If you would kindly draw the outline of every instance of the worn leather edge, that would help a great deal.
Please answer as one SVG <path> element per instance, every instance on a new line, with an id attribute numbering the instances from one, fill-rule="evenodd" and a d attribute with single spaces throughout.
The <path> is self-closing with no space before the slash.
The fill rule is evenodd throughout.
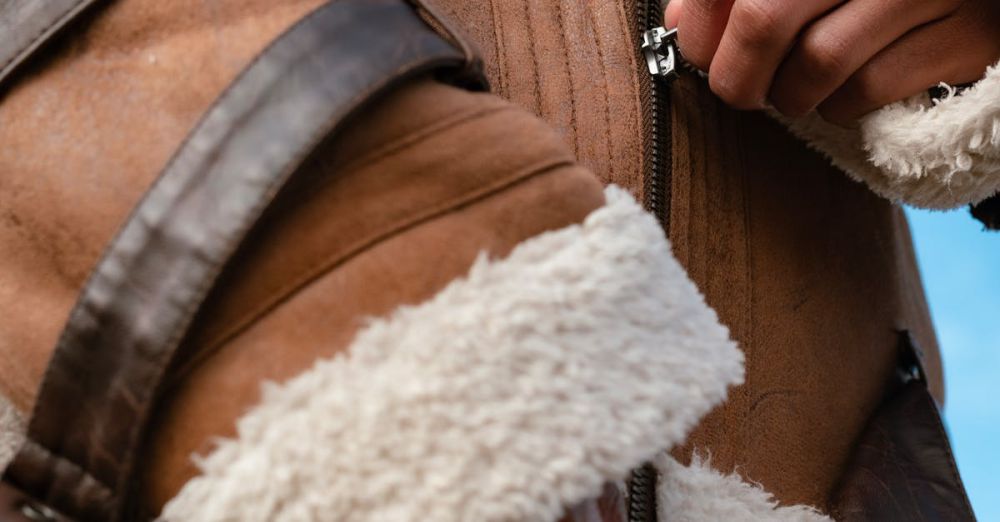
<path id="1" fill-rule="evenodd" d="M 899 358 L 894 378 L 883 403 L 873 415 L 857 442 L 857 446 L 831 498 L 832 514 L 836 520 L 846 522 L 858 520 L 949 520 L 976 521 L 975 514 L 965 489 L 941 414 L 941 405 L 930 392 L 923 362 L 924 354 L 909 331 L 899 331 Z M 925 445 L 929 443 L 937 450 L 935 463 L 926 453 L 918 455 L 913 451 L 917 441 Z M 901 486 L 900 474 L 919 486 L 916 490 L 908 483 Z M 917 462 L 918 467 L 901 472 L 901 467 Z M 881 491 L 871 491 L 865 484 L 877 483 Z M 894 495 L 892 491 L 899 491 L 904 496 Z M 894 477 L 891 470 L 898 471 Z"/>
<path id="2" fill-rule="evenodd" d="M 135 210 L 92 274 L 72 314 L 45 376 L 28 433 L 30 441 L 6 471 L 5 478 L 58 510 L 85 520 L 115 520 L 121 517 L 143 431 L 164 372 L 188 324 L 229 257 L 269 203 L 311 150 L 356 110 L 396 81 L 437 69 L 459 71 L 462 78 L 476 78 L 464 53 L 432 31 L 403 0 L 341 0 L 322 6 L 282 36 L 247 68 L 209 111 Z"/>
<path id="3" fill-rule="evenodd" d="M 0 6 L 0 29 L 6 29 L 0 42 L 0 90 L 4 87 L 5 81 L 23 64 L 56 35 L 91 7 L 102 2 L 98 0 L 8 0 Z"/>
<path id="4" fill-rule="evenodd" d="M 873 418 L 859 442 L 856 452 L 831 501 L 833 515 L 838 521 L 847 522 L 869 520 L 976 521 L 974 512 L 965 490 L 937 404 L 927 390 L 924 382 L 917 380 L 910 382 L 890 397 Z M 899 427 L 904 421 L 906 430 Z"/>

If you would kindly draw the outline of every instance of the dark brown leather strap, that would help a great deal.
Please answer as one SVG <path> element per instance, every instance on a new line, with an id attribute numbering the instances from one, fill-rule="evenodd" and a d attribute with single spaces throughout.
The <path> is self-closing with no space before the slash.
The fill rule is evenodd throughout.
<path id="1" fill-rule="evenodd" d="M 437 34 L 404 0 L 338 0 L 318 9 L 277 40 L 231 85 L 202 120 L 134 211 L 92 274 L 66 326 L 47 371 L 29 427 L 28 441 L 5 473 L 5 480 L 47 506 L 81 520 L 121 520 L 129 508 L 130 489 L 145 428 L 164 373 L 192 319 L 228 259 L 278 192 L 311 151 L 353 113 L 389 87 L 405 79 L 432 71 L 451 75 L 459 82 L 474 82 L 484 77 L 467 49 Z"/>
<path id="2" fill-rule="evenodd" d="M 0 522 L 69 522 L 69 520 L 50 509 L 42 505 L 7 482 L 0 482 Z"/>
<path id="3" fill-rule="evenodd" d="M 101 2 L 97 0 L 0 0 L 0 88 L 10 75 L 36 51 L 90 7 Z"/>

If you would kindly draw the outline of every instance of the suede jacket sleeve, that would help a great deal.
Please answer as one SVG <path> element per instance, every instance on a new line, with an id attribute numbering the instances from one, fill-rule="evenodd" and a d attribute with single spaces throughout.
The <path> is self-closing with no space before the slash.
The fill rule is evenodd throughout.
<path id="1" fill-rule="evenodd" d="M 935 101 L 924 95 L 887 106 L 865 117 L 856 129 L 844 129 L 825 122 L 815 113 L 799 119 L 778 118 L 813 148 L 828 156 L 834 164 L 882 196 L 894 201 L 931 209 L 947 209 L 980 202 L 1000 192 L 1000 63 L 988 69 L 983 79 L 961 93 L 949 87 L 944 98 Z"/>

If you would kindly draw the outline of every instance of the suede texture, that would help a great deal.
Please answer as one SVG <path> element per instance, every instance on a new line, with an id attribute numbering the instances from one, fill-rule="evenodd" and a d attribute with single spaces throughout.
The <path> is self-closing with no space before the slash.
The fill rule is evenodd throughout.
<path id="1" fill-rule="evenodd" d="M 551 125 L 562 135 L 581 163 L 608 182 L 635 190 L 640 189 L 649 158 L 642 153 L 648 116 L 643 109 L 645 78 L 638 75 L 645 70 L 645 63 L 639 55 L 636 41 L 638 28 L 636 0 L 591 0 L 548 2 L 533 0 L 466 2 L 455 0 L 427 0 L 441 13 L 455 21 L 455 26 L 476 44 L 486 64 L 494 92 L 520 106 L 532 111 Z"/>
<path id="2" fill-rule="evenodd" d="M 127 0 L 112 3 L 40 55 L 0 97 L 0 229 L 3 257 L 0 261 L 0 348 L 6 355 L 0 358 L 0 390 L 20 411 L 29 411 L 52 348 L 91 267 L 133 206 L 210 104 L 243 67 L 274 37 L 321 2 L 317 0 L 271 2 L 266 0 L 205 2 L 190 0 L 160 2 Z"/>
<path id="3" fill-rule="evenodd" d="M 195 472 L 190 454 L 211 449 L 211 438 L 232 434 L 235 419 L 256 402 L 262 381 L 284 380 L 343 348 L 366 318 L 386 314 L 404 303 L 420 303 L 467 270 L 480 251 L 500 257 L 524 239 L 577 222 L 603 203 L 602 185 L 588 172 L 573 164 L 573 156 L 545 123 L 491 95 L 476 95 L 423 80 L 386 98 L 317 152 L 236 258 L 190 334 L 148 447 L 145 490 L 155 511 Z M 10 255 L 3 258 L 3 333 L 0 390 L 22 412 L 29 411 L 52 347 L 89 270 L 126 215 L 204 111 L 246 64 L 278 34 L 320 2 L 222 3 L 122 1 L 114 3 L 38 59 L 1 101 L 0 169 L 14 174 L 4 177 L 2 244 Z M 273 346 L 295 347 L 279 354 L 268 349 Z"/>
<path id="4" fill-rule="evenodd" d="M 732 392 L 732 399 L 709 416 L 676 455 L 686 463 L 694 450 L 712 455 L 712 466 L 724 472 L 735 471 L 773 493 L 782 504 L 806 504 L 824 509 L 865 424 L 888 390 L 897 356 L 897 330 L 910 330 L 923 350 L 932 390 L 940 402 L 944 396 L 940 359 L 905 218 L 899 209 L 865 190 L 763 115 L 731 111 L 712 96 L 703 80 L 689 74 L 671 87 L 673 140 L 672 187 L 669 234 L 676 255 L 747 354 L 747 383 Z M 578 153 L 579 161 L 603 179 L 642 194 L 650 123 L 647 71 L 637 55 L 638 25 L 636 1 L 590 0 L 581 2 L 491 1 L 489 11 L 456 0 L 433 0 L 481 49 L 498 92 L 553 124 Z M 620 156 L 601 154 L 609 141 Z"/>
<path id="5" fill-rule="evenodd" d="M 185 346 L 185 366 L 180 367 L 154 430 L 146 478 L 157 509 L 197 472 L 188 455 L 210 451 L 213 437 L 234 435 L 235 420 L 258 401 L 261 381 L 285 381 L 310 367 L 316 359 L 335 355 L 345 348 L 368 318 L 385 316 L 401 305 L 419 304 L 465 273 L 480 252 L 501 257 L 524 239 L 577 222 L 603 203 L 602 187 L 595 177 L 575 164 L 557 136 L 531 115 L 487 95 L 474 95 L 431 83 L 413 86 L 382 102 L 373 115 L 322 150 L 306 168 L 304 183 L 285 194 L 281 205 L 254 234 L 203 311 Z"/>
<path id="6" fill-rule="evenodd" d="M 570 161 L 574 152 L 582 166 L 641 195 L 649 120 L 644 64 L 638 59 L 635 1 L 595 0 L 576 2 L 433 0 L 479 46 L 497 93 L 546 120 L 558 134 L 496 100 L 428 84 L 393 98 L 339 140 L 324 147 L 241 255 L 185 345 L 185 353 L 150 447 L 150 503 L 161 504 L 192 472 L 186 453 L 206 450 L 210 436 L 230 434 L 233 419 L 255 400 L 258 379 L 284 379 L 345 345 L 363 318 L 424 299 L 468 267 L 479 248 L 501 255 L 523 238 L 576 221 L 602 201 L 599 186 Z M 922 346 L 935 395 L 943 401 L 940 364 L 904 217 L 897 209 L 863 190 L 764 117 L 725 110 L 698 79 L 686 78 L 673 87 L 674 157 L 670 233 L 677 255 L 747 353 L 747 380 L 730 402 L 708 417 L 678 456 L 695 449 L 712 454 L 712 466 L 758 482 L 784 504 L 803 503 L 823 508 L 865 422 L 884 395 L 896 357 L 895 330 L 910 329 Z M 118 0 L 37 59 L 0 100 L 0 344 L 0 390 L 22 413 L 29 410 L 50 351 L 90 267 L 129 210 L 215 97 L 263 46 L 321 1 Z M 279 354 L 266 351 L 280 342 L 297 350 Z"/>
<path id="7" fill-rule="evenodd" d="M 784 504 L 807 504 L 824 509 L 857 439 L 891 387 L 898 358 L 898 330 L 910 330 L 928 355 L 925 365 L 937 392 L 941 392 L 941 367 L 903 212 L 828 166 L 824 160 L 791 139 L 783 129 L 760 114 L 736 112 L 720 105 L 699 80 L 686 78 L 673 86 L 675 136 L 674 187 L 670 234 L 678 257 L 746 352 L 746 384 L 732 392 L 728 401 L 710 416 L 675 455 L 686 462 L 694 451 L 711 454 L 712 466 L 724 472 L 734 471 L 762 485 Z"/>

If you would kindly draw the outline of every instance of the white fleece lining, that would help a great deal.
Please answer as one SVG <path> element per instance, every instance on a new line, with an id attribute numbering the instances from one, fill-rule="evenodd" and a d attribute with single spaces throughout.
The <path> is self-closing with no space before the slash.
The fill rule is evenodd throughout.
<path id="1" fill-rule="evenodd" d="M 987 71 L 984 79 L 960 95 L 950 96 L 933 105 L 923 96 L 888 106 L 862 119 L 859 129 L 844 129 L 828 123 L 815 114 L 791 120 L 772 113 L 812 147 L 828 156 L 835 165 L 886 198 L 924 208 L 945 209 L 978 202 L 1000 192 L 1000 63 Z"/>
<path id="2" fill-rule="evenodd" d="M 727 387 L 743 382 L 743 355 L 676 260 L 657 222 L 620 188 L 608 188 L 606 205 L 592 213 L 582 224 L 531 238 L 502 260 L 478 259 L 467 277 L 454 282 L 427 303 L 397 310 L 391 317 L 374 321 L 358 334 L 347 354 L 323 361 L 285 384 L 265 386 L 263 401 L 238 422 L 238 439 L 222 441 L 214 452 L 198 462 L 203 474 L 189 482 L 164 510 L 165 520 L 516 521 L 556 521 L 566 507 L 598 495 L 606 481 L 624 478 L 629 470 L 684 439 L 699 419 L 726 396 Z"/>
<path id="3" fill-rule="evenodd" d="M 23 441 L 24 426 L 20 415 L 4 396 L 0 395 L 0 470 L 4 469 L 13 457 Z"/>
<path id="4" fill-rule="evenodd" d="M 712 469 L 709 462 L 695 455 L 690 466 L 683 466 L 667 454 L 662 454 L 654 461 L 658 472 L 657 503 L 658 519 L 662 521 L 680 522 L 734 521 L 779 522 L 834 522 L 830 518 L 807 506 L 780 507 L 772 495 L 759 486 L 748 483 L 736 474 L 724 475 Z"/>

